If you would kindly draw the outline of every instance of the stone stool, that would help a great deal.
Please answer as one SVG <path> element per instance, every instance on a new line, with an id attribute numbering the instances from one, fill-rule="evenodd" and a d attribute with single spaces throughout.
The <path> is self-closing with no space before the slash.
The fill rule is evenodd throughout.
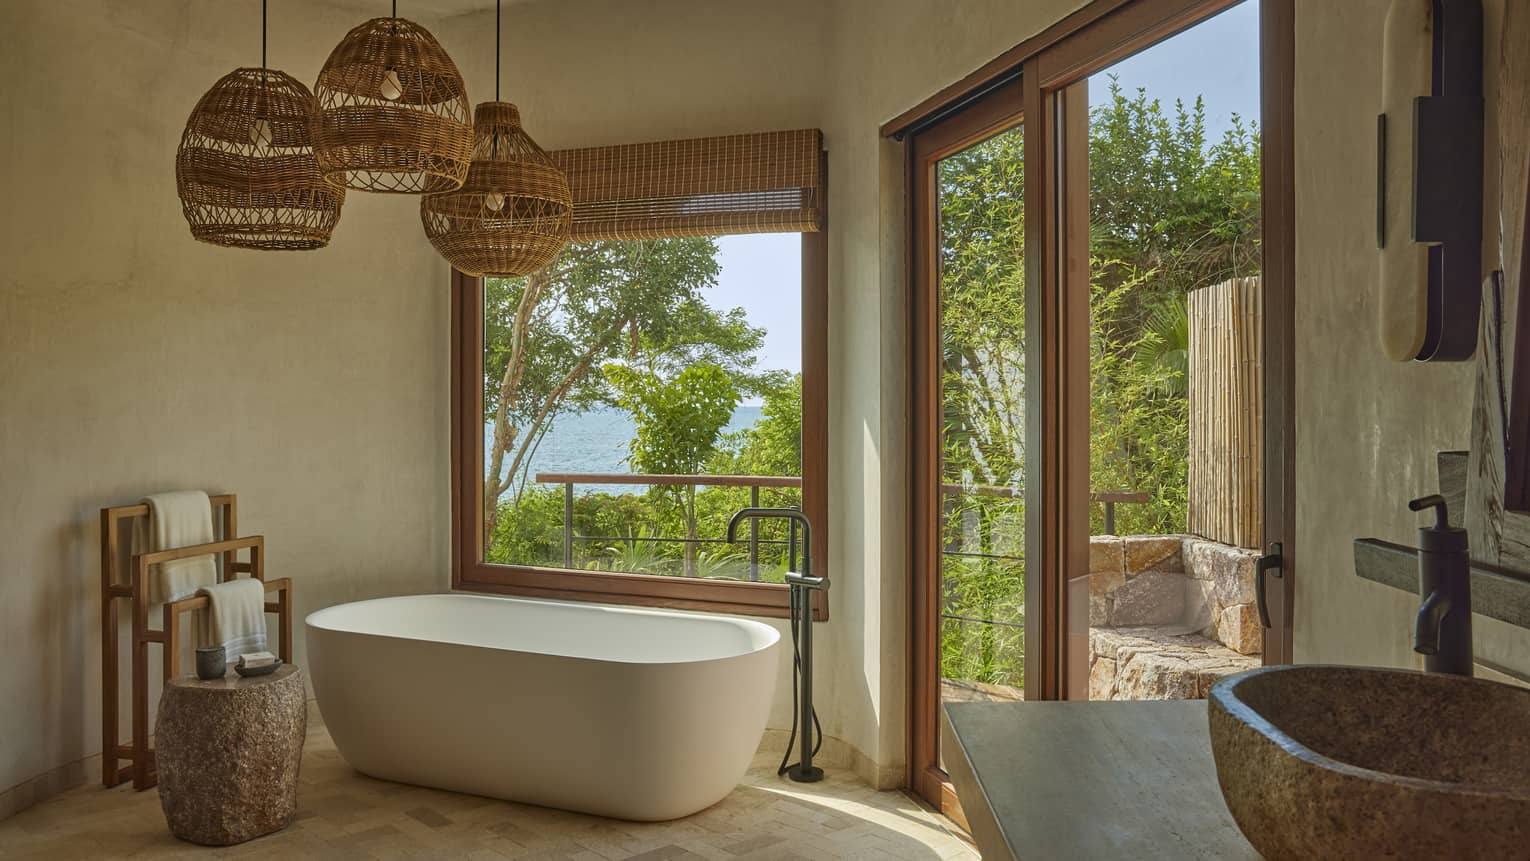
<path id="1" fill-rule="evenodd" d="M 210 682 L 187 676 L 168 681 L 160 700 L 155 735 L 159 798 L 171 832 L 181 839 L 204 845 L 230 845 L 282 829 L 294 818 L 298 777 L 306 729 L 306 699 L 303 675 L 296 666 L 284 665 L 268 675 L 246 678 L 231 674 Z"/>

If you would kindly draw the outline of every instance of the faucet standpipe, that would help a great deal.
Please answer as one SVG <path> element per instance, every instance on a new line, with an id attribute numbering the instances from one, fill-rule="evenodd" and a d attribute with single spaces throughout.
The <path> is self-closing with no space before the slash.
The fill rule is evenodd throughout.
<path id="1" fill-rule="evenodd" d="M 792 732 L 778 774 L 786 774 L 796 782 L 816 782 L 823 778 L 823 770 L 812 765 L 812 759 L 824 737 L 813 704 L 812 619 L 811 592 L 828 590 L 827 578 L 811 575 L 811 523 L 800 510 L 789 508 L 744 508 L 733 515 L 728 524 L 727 539 L 735 542 L 738 527 L 743 521 L 753 518 L 783 518 L 802 528 L 803 549 L 801 572 L 788 571 L 784 577 L 790 589 L 792 611 L 791 630 L 794 654 L 794 672 L 799 686 L 794 692 L 795 705 Z M 792 743 L 800 738 L 800 757 L 798 763 L 788 766 Z M 814 728 L 817 732 L 817 744 L 812 741 Z"/>
<path id="2" fill-rule="evenodd" d="M 1426 672 L 1473 676 L 1473 664 L 1469 548 L 1466 530 L 1450 526 L 1447 500 L 1436 494 L 1409 501 L 1409 508 L 1414 511 L 1435 510 L 1435 524 L 1419 529 L 1419 559 L 1421 606 L 1415 620 L 1414 651 L 1425 656 L 1424 663 Z"/>

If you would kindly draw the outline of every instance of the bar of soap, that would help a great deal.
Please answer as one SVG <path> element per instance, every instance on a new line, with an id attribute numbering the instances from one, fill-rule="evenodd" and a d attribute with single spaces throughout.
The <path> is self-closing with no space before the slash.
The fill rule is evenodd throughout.
<path id="1" fill-rule="evenodd" d="M 269 665 L 276 662 L 276 656 L 266 650 L 260 652 L 247 653 L 239 656 L 237 663 L 238 667 L 247 669 Z"/>

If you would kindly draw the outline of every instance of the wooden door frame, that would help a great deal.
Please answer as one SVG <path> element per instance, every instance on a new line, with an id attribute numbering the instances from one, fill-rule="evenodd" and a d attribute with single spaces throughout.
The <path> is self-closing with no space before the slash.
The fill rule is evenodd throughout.
<path id="1" fill-rule="evenodd" d="M 911 221 L 908 265 L 913 276 L 911 373 L 913 406 L 911 413 L 911 571 L 939 570 L 940 552 L 941 468 L 939 454 L 939 389 L 941 373 L 939 339 L 938 264 L 924 238 L 935 239 L 935 166 L 939 160 L 1023 123 L 1023 88 L 1018 78 L 1000 84 L 964 109 L 912 138 L 905 150 Z M 960 815 L 955 795 L 936 758 L 940 728 L 937 714 L 927 703 L 911 708 L 908 785 L 949 815 Z M 939 690 L 939 626 L 935 616 L 941 601 L 938 578 L 913 576 L 911 603 L 912 633 L 910 651 L 912 690 Z M 1027 650 L 1040 639 L 1028 626 L 1025 633 Z M 1030 604 L 1032 586 L 1028 577 L 1026 600 Z M 1027 696 L 1031 696 L 1030 674 L 1026 677 Z"/>
<path id="2" fill-rule="evenodd" d="M 955 797 L 935 758 L 939 728 L 938 629 L 931 611 L 939 600 L 937 578 L 919 575 L 938 564 L 938 544 L 927 535 L 933 514 L 927 486 L 939 420 L 933 405 L 938 379 L 930 369 L 932 345 L 939 344 L 933 262 L 920 237 L 933 236 L 932 158 L 982 138 L 973 130 L 995 130 L 991 117 L 999 93 L 1012 100 L 1018 87 L 1026 137 L 1025 238 L 1026 304 L 1026 364 L 1027 456 L 1026 605 L 1027 699 L 1087 698 L 1088 449 L 1067 441 L 1088 438 L 1088 268 L 1087 213 L 1063 209 L 1057 190 L 1087 183 L 1087 159 L 1062 157 L 1062 130 L 1078 135 L 1088 112 L 1082 88 L 1068 88 L 1103 68 L 1237 4 L 1241 0 L 1096 0 L 883 126 L 883 134 L 904 140 L 909 198 L 909 281 L 912 298 L 912 514 L 909 786 L 942 809 L 955 808 Z M 1279 628 L 1266 631 L 1265 663 L 1292 661 L 1294 574 L 1294 140 L 1293 136 L 1294 0 L 1248 0 L 1260 4 L 1261 113 L 1265 367 L 1265 541 L 1282 543 L 1284 577 L 1272 580 L 1270 604 Z"/>
<path id="3" fill-rule="evenodd" d="M 1260 0 L 1261 106 L 1262 312 L 1265 348 L 1264 377 L 1264 498 L 1263 529 L 1265 545 L 1281 544 L 1281 575 L 1268 590 L 1270 612 L 1278 627 L 1264 631 L 1263 661 L 1266 665 L 1294 663 L 1294 619 L 1297 555 L 1295 504 L 1296 425 L 1295 370 L 1295 176 L 1294 139 L 1295 0 Z"/>

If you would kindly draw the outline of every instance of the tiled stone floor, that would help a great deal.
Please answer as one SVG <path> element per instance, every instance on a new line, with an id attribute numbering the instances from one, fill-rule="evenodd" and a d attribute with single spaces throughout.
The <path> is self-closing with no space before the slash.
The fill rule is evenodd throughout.
<path id="1" fill-rule="evenodd" d="M 357 774 L 340 758 L 314 711 L 304 756 L 299 794 L 299 818 L 284 831 L 237 846 L 213 849 L 181 842 L 167 832 L 155 790 L 134 793 L 127 785 L 108 790 L 95 785 L 74 789 L 0 823 L 0 859 L 173 858 L 215 856 L 296 859 L 568 859 L 572 861 L 648 859 L 905 859 L 911 861 L 978 858 L 977 853 L 946 821 L 899 792 L 875 792 L 844 771 L 832 770 L 822 784 L 802 785 L 775 776 L 769 757 L 758 758 L 743 784 L 721 803 L 692 817 L 667 823 L 629 823 L 380 781 Z"/>

